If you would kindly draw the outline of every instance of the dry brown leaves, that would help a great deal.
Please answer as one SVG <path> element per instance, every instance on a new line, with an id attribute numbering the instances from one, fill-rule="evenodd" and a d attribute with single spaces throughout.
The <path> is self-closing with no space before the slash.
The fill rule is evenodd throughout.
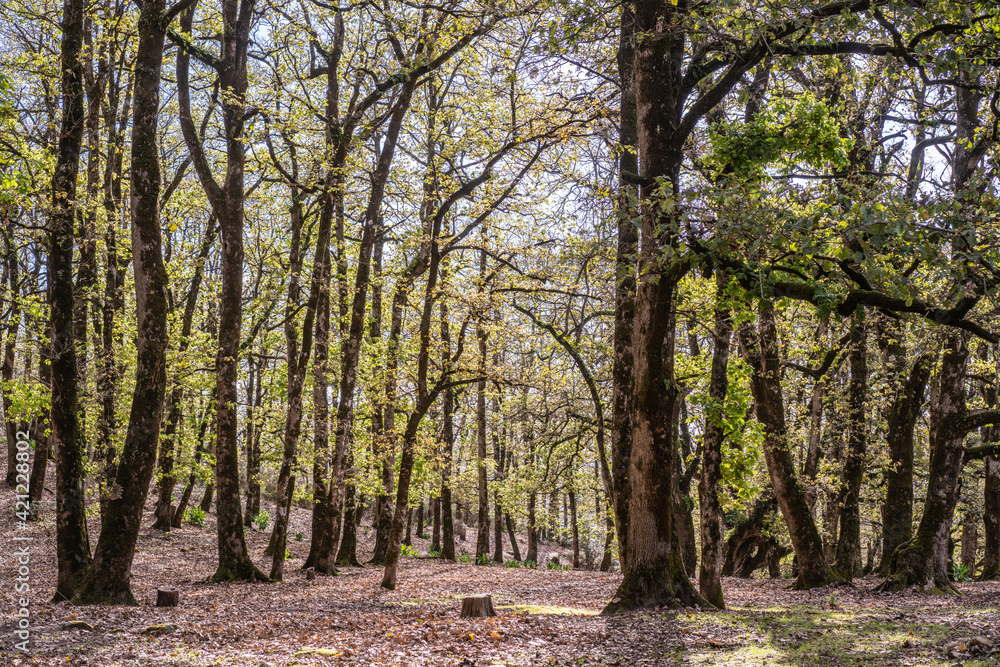
<path id="1" fill-rule="evenodd" d="M 474 566 L 428 559 L 403 558 L 396 592 L 380 589 L 381 567 L 345 568 L 339 576 L 307 581 L 299 568 L 308 549 L 309 512 L 295 509 L 290 533 L 303 532 L 304 540 L 291 539 L 287 581 L 273 584 L 207 584 L 202 582 L 215 571 L 214 521 L 202 529 L 187 525 L 167 536 L 147 529 L 153 518 L 147 514 L 134 565 L 132 586 L 140 607 L 81 607 L 50 603 L 55 577 L 52 502 L 44 507 L 45 520 L 32 526 L 32 645 L 28 657 L 13 651 L 13 621 L 9 611 L 0 630 L 0 664 L 121 665 L 603 665 L 690 664 L 703 655 L 711 665 L 730 652 L 752 644 L 803 643 L 804 637 L 770 634 L 752 621 L 779 608 L 828 609 L 832 591 L 843 612 L 900 624 L 938 623 L 955 628 L 955 635 L 992 634 L 993 611 L 1000 589 L 995 584 L 966 584 L 964 598 L 874 594 L 874 581 L 864 580 L 855 588 L 799 592 L 785 590 L 786 581 L 725 581 L 729 612 L 675 613 L 662 610 L 605 618 L 596 615 L 612 596 L 621 577 L 597 572 Z M 479 593 L 491 593 L 500 616 L 489 619 L 459 619 L 460 597 Z M 0 599 L 6 610 L 14 609 L 14 560 L 6 557 L 0 565 Z M 179 608 L 154 608 L 156 587 L 173 584 L 182 590 Z M 266 572 L 270 561 L 262 555 L 269 533 L 250 530 L 247 535 L 251 554 Z M 0 506 L 3 535 L 15 535 L 12 493 L 4 493 Z M 360 557 L 370 555 L 372 536 L 361 534 Z M 556 553 L 567 563 L 567 550 L 545 545 L 540 556 Z M 94 629 L 65 628 L 72 621 L 88 622 Z M 177 625 L 174 631 L 148 631 L 151 625 Z M 426 554 L 427 541 L 414 539 L 414 547 Z M 94 520 L 91 535 L 100 528 Z"/>

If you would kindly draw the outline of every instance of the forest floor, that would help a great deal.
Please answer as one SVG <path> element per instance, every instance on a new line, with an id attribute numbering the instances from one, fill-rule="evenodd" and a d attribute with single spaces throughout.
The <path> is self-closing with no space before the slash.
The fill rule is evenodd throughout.
<path id="1" fill-rule="evenodd" d="M 202 528 L 187 525 L 167 535 L 149 529 L 153 518 L 147 514 L 134 563 L 132 588 L 141 606 L 102 608 L 50 603 L 55 581 L 53 502 L 43 504 L 43 520 L 22 530 L 15 524 L 13 492 L 0 493 L 0 529 L 5 545 L 0 571 L 0 603 L 4 609 L 0 631 L 0 665 L 244 665 L 248 666 L 331 665 L 733 665 L 965 665 L 1000 665 L 1000 588 L 997 583 L 959 583 L 964 596 L 927 596 L 911 593 L 877 594 L 874 577 L 857 581 L 855 586 L 796 592 L 786 590 L 788 580 L 724 579 L 728 611 L 654 610 L 608 618 L 597 615 L 621 581 L 616 573 L 478 566 L 423 558 L 402 558 L 397 591 L 379 589 L 382 568 L 345 568 L 340 575 L 307 581 L 299 567 L 308 550 L 309 512 L 295 509 L 289 534 L 303 533 L 303 540 L 290 539 L 286 581 L 272 584 L 204 584 L 215 569 L 214 514 Z M 30 536 L 30 653 L 16 651 L 14 582 L 18 568 L 13 555 L 17 536 Z M 488 619 L 459 619 L 461 596 L 492 593 L 499 616 Z M 166 584 L 180 588 L 180 605 L 174 609 L 153 607 L 156 588 Z M 270 562 L 263 555 L 269 531 L 247 531 L 252 556 L 266 572 Z M 359 557 L 371 552 L 371 535 L 361 527 Z M 539 554 L 559 553 L 565 563 L 566 550 L 543 544 Z M 414 548 L 426 555 L 427 541 L 414 539 Z M 99 528 L 95 518 L 90 525 L 93 540 Z"/>

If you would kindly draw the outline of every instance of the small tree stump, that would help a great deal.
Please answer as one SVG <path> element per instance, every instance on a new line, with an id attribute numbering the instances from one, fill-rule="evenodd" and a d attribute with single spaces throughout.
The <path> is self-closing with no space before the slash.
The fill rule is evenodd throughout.
<path id="1" fill-rule="evenodd" d="M 314 567 L 311 567 L 306 569 L 306 579 L 309 580 L 314 580 L 316 576 L 316 572 Z"/>
<path id="2" fill-rule="evenodd" d="M 493 606 L 491 595 L 487 594 L 464 597 L 462 600 L 462 607 L 460 616 L 463 618 L 474 617 L 489 617 L 496 616 L 496 612 Z"/>
<path id="3" fill-rule="evenodd" d="M 156 607 L 173 607 L 178 605 L 179 601 L 179 589 L 171 586 L 157 588 L 157 598 Z"/>

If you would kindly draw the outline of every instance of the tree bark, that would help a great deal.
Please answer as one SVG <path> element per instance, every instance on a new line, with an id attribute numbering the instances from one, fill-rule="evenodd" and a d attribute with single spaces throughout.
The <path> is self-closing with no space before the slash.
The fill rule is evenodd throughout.
<path id="1" fill-rule="evenodd" d="M 966 571 L 968 577 L 974 576 L 976 568 L 976 560 L 978 545 L 978 518 L 973 512 L 967 512 L 963 518 L 961 540 L 961 551 L 960 560 L 961 564 Z"/>
<path id="2" fill-rule="evenodd" d="M 612 377 L 612 444 L 613 498 L 619 550 L 619 561 L 623 572 L 627 555 L 630 457 L 632 442 L 631 420 L 634 364 L 632 345 L 636 291 L 635 270 L 639 236 L 636 223 L 638 194 L 636 187 L 627 181 L 625 174 L 639 172 L 637 152 L 638 136 L 635 78 L 635 15 L 632 3 L 622 3 L 620 33 L 617 60 L 620 94 L 619 143 L 622 147 L 619 157 L 619 188 L 616 203 L 617 235 L 615 299 L 614 350 Z"/>
<path id="3" fill-rule="evenodd" d="M 161 248 L 160 211 L 160 176 L 157 125 L 165 27 L 162 20 L 166 4 L 161 0 L 147 0 L 141 5 L 139 23 L 139 43 L 136 55 L 136 89 L 133 113 L 131 180 L 132 245 L 133 271 L 135 276 L 138 331 L 135 382 L 128 426 L 115 481 L 115 488 L 121 491 L 107 499 L 91 572 L 73 599 L 75 604 L 137 604 L 130 587 L 131 570 L 145 502 L 154 466 L 166 388 L 167 309 L 167 276 Z"/>
<path id="4" fill-rule="evenodd" d="M 882 558 L 878 570 L 881 575 L 888 574 L 891 557 L 898 547 L 912 538 L 913 501 L 914 428 L 921 411 L 925 389 L 933 362 L 933 357 L 924 354 L 915 363 L 905 383 L 898 392 L 892 404 L 887 424 L 887 444 L 889 452 L 889 465 L 886 470 L 886 490 L 882 510 Z"/>
<path id="5" fill-rule="evenodd" d="M 977 580 L 994 580 L 1000 578 L 1000 460 L 995 456 L 987 456 L 984 460 L 984 511 L 983 515 L 984 527 L 984 553 L 981 572 Z M 983 383 L 980 389 L 986 408 L 996 409 L 998 388 L 995 383 Z M 980 431 L 982 442 L 987 443 L 1000 441 L 1000 429 L 993 426 L 984 426 Z M 989 348 L 983 343 L 980 347 L 980 357 L 988 360 Z"/>
<path id="6" fill-rule="evenodd" d="M 75 291 L 73 280 L 73 264 L 75 213 L 77 202 L 77 183 L 84 126 L 84 104 L 82 47 L 84 34 L 84 4 L 82 0 L 65 0 L 63 7 L 61 54 L 62 88 L 62 114 L 55 168 L 52 179 L 52 204 L 48 227 L 49 253 L 48 276 L 48 294 L 50 307 L 51 401 L 51 442 L 56 454 L 56 555 L 58 574 L 54 601 L 71 600 L 92 562 L 86 523 L 84 449 L 79 425 L 78 374 L 74 323 Z"/>
<path id="7" fill-rule="evenodd" d="M 196 442 L 194 457 L 188 480 L 180 499 L 172 511 L 171 524 L 173 528 L 179 528 L 191 497 L 197 477 L 197 467 L 201 461 L 205 448 L 204 442 L 210 419 L 210 415 L 214 413 L 214 396 L 212 396 L 200 420 L 200 424 Z"/>
<path id="8" fill-rule="evenodd" d="M 357 556 L 357 515 L 361 512 L 358 506 L 357 491 L 353 480 L 354 472 L 354 457 L 349 444 L 346 461 L 344 510 L 342 534 L 335 564 L 342 566 L 358 567 L 362 566 Z"/>
<path id="9" fill-rule="evenodd" d="M 216 181 L 195 128 L 191 114 L 189 80 L 189 52 L 184 47 L 178 50 L 177 81 L 181 128 L 198 177 L 220 226 L 222 244 L 219 304 L 219 328 L 218 349 L 215 366 L 216 384 L 216 458 L 218 569 L 212 578 L 216 581 L 254 580 L 267 581 L 268 577 L 253 565 L 246 547 L 239 485 L 237 387 L 243 307 L 242 298 L 244 248 L 243 243 L 245 188 L 245 151 L 244 128 L 246 122 L 247 52 L 255 8 L 255 0 L 225 0 L 221 3 L 222 27 L 219 73 L 219 88 L 225 92 L 221 99 L 226 158 L 224 179 L 221 184 Z M 186 34 L 191 32 L 195 4 L 182 15 L 181 27 Z"/>
<path id="10" fill-rule="evenodd" d="M 171 506 L 172 494 L 176 481 L 173 471 L 175 442 L 183 413 L 182 405 L 183 393 L 179 378 L 175 378 L 170 396 L 167 421 L 160 442 L 160 456 L 158 464 L 160 474 L 159 491 L 154 513 L 155 521 L 152 528 L 168 532 L 173 524 L 173 511 Z M 207 260 L 218 229 L 212 217 L 208 223 L 195 265 L 195 269 L 185 303 L 180 338 L 177 347 L 178 354 L 183 355 L 189 346 L 191 331 L 203 277 L 204 265 Z M 136 104 L 141 101 L 137 97 Z"/>
<path id="11" fill-rule="evenodd" d="M 452 469 L 454 445 L 454 429 L 453 420 L 455 395 L 453 388 L 449 386 L 444 390 L 442 400 L 442 439 L 443 443 L 441 495 L 440 499 L 442 520 L 442 558 L 449 561 L 456 561 L 452 491 Z M 442 357 L 441 369 L 445 372 L 450 372 L 451 338 L 449 312 L 445 293 L 449 274 L 446 259 L 441 266 L 442 296 L 440 300 L 441 353 Z"/>
<path id="12" fill-rule="evenodd" d="M 38 420 L 34 436 L 35 442 L 35 451 L 30 474 L 28 493 L 29 505 L 28 520 L 36 521 L 41 518 L 40 507 L 46 477 L 48 461 L 52 453 L 51 448 L 51 435 L 49 431 L 50 411 L 44 408 Z M 38 371 L 39 381 L 45 386 L 51 386 L 51 368 L 48 362 L 47 346 L 43 346 L 39 351 L 39 364 Z"/>
<path id="13" fill-rule="evenodd" d="M 939 387 L 931 404 L 930 445 L 931 452 L 928 473 L 928 486 L 921 520 L 912 539 L 895 550 L 891 558 L 888 576 L 878 588 L 883 591 L 895 591 L 914 586 L 923 591 L 957 592 L 949 579 L 948 566 L 948 541 L 954 509 L 958 499 L 958 480 L 964 458 L 963 444 L 966 433 L 963 420 L 967 413 L 965 389 L 965 376 L 967 357 L 966 343 L 962 334 L 951 332 L 946 343 L 937 380 Z"/>
<path id="14" fill-rule="evenodd" d="M 723 560 L 725 529 L 722 507 L 718 495 L 718 489 L 721 483 L 722 444 L 725 438 L 724 405 L 728 391 L 728 367 L 732 322 L 728 308 L 724 304 L 728 279 L 721 271 L 717 276 L 713 355 L 709 382 L 708 401 L 704 431 L 701 473 L 698 489 L 700 510 L 701 558 L 699 573 L 699 594 L 719 609 L 725 608 L 720 576 Z"/>
<path id="15" fill-rule="evenodd" d="M 20 296 L 19 263 L 12 237 L 9 231 L 4 234 L 5 248 L 5 266 L 10 287 L 11 301 L 10 311 L 4 337 L 3 359 L 0 368 L 0 375 L 3 404 L 5 433 L 7 448 L 7 470 L 5 480 L 6 485 L 12 488 L 16 487 L 16 462 L 17 422 L 11 417 L 12 405 L 12 388 L 11 383 L 14 371 L 16 347 L 21 319 Z M 32 434 L 37 444 L 41 438 L 41 434 Z"/>
<path id="16" fill-rule="evenodd" d="M 820 534 L 816 527 L 804 490 L 796 475 L 785 424 L 785 417 L 780 378 L 780 363 L 773 305 L 761 300 L 758 306 L 759 333 L 749 322 L 739 328 L 740 342 L 744 355 L 752 370 L 751 385 L 757 417 L 764 430 L 764 454 L 772 486 L 789 533 L 798 564 L 798 575 L 793 587 L 797 589 L 806 589 L 826 585 L 836 580 L 837 576 L 827 563 Z"/>
<path id="17" fill-rule="evenodd" d="M 486 442 L 487 438 L 486 401 L 486 367 L 487 333 L 482 322 L 483 315 L 481 313 L 477 322 L 477 336 L 479 348 L 478 366 L 480 379 L 477 383 L 476 408 L 477 450 L 478 507 L 476 557 L 477 563 L 486 558 L 489 551 L 489 501 L 486 459 L 487 455 Z M 480 281 L 485 280 L 486 266 L 486 252 L 480 251 Z"/>
<path id="18" fill-rule="evenodd" d="M 867 445 L 866 406 L 868 377 L 867 360 L 867 328 L 860 315 L 856 314 L 851 330 L 849 361 L 850 365 L 850 382 L 848 390 L 848 449 L 843 471 L 839 538 L 837 544 L 836 569 L 849 582 L 861 572 L 860 503 L 860 494 L 863 481 Z"/>

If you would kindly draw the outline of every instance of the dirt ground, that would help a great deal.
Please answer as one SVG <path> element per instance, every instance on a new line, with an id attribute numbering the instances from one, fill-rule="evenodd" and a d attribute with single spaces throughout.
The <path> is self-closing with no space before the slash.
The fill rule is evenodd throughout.
<path id="1" fill-rule="evenodd" d="M 402 558 L 397 591 L 379 589 L 381 568 L 345 568 L 340 576 L 307 580 L 299 568 L 308 550 L 309 512 L 296 509 L 292 519 L 289 548 L 293 559 L 286 565 L 287 581 L 273 584 L 205 584 L 215 568 L 214 514 L 203 528 L 188 525 L 167 535 L 148 529 L 153 517 L 147 513 L 136 554 L 132 586 L 141 606 L 104 608 L 51 603 L 55 578 L 53 503 L 47 494 L 42 521 L 20 531 L 14 519 L 14 493 L 5 489 L 0 496 L 0 531 L 4 544 L 0 566 L 0 603 L 5 611 L 0 629 L 0 665 L 244 665 L 248 666 L 329 665 L 824 665 L 999 665 L 1000 584 L 962 582 L 961 597 L 874 593 L 875 578 L 858 581 L 855 586 L 796 592 L 786 590 L 787 580 L 724 580 L 728 611 L 658 610 L 606 618 L 597 615 L 621 581 L 618 574 L 449 563 L 424 557 Z M 16 561 L 14 536 L 32 536 L 30 571 L 30 652 L 15 650 Z M 492 593 L 499 616 L 488 619 L 459 619 L 461 596 Z M 258 565 L 269 571 L 269 559 L 263 556 L 269 531 L 248 531 L 249 548 Z M 155 608 L 155 589 L 166 584 L 180 588 L 179 607 Z M 370 554 L 373 535 L 362 526 L 360 557 Z M 566 563 L 566 550 L 544 544 L 540 554 L 558 553 Z M 414 539 L 414 547 L 425 556 L 428 541 Z M 94 544 L 99 528 L 95 517 L 90 525 Z"/>

